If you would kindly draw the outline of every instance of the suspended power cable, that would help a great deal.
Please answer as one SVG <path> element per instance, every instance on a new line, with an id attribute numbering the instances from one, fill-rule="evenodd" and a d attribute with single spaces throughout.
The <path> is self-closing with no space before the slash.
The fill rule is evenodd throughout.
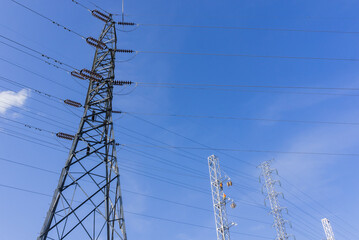
<path id="1" fill-rule="evenodd" d="M 155 200 L 164 202 L 185 207 L 195 209 L 212 213 L 211 209 L 204 208 L 175 201 L 167 199 L 162 198 L 155 196 L 134 191 L 125 189 L 120 189 L 124 192 L 144 197 L 153 199 Z M 12 160 L 5 158 L 0 157 L 0 161 L 6 162 L 12 164 L 29 168 L 45 172 L 57 175 L 60 175 L 60 172 L 53 171 L 51 170 L 21 162 Z M 243 220 L 255 222 L 263 224 L 271 224 L 270 222 L 249 218 L 233 215 L 229 216 L 234 217 Z"/>
<path id="2" fill-rule="evenodd" d="M 178 221 L 160 217 L 156 217 L 151 215 L 144 215 L 146 214 L 132 212 L 126 211 L 125 213 L 131 214 L 144 217 L 155 219 L 163 221 L 175 223 L 180 224 L 187 225 L 195 227 L 210 229 L 214 229 L 211 227 L 210 227 L 194 224 L 191 223 Z M 4 184 L 0 184 L 0 187 L 29 193 L 48 197 L 52 197 L 51 195 L 23 188 L 21 188 Z M 272 238 L 264 236 L 239 232 L 232 232 L 230 233 L 241 235 L 258 238 L 268 239 L 272 239 Z"/>
<path id="3" fill-rule="evenodd" d="M 156 217 L 148 215 L 141 214 L 137 214 L 137 212 L 135 215 L 146 217 L 159 220 L 176 223 L 186 225 L 188 225 L 196 227 L 210 229 L 211 229 L 212 231 L 213 227 L 209 227 L 195 224 L 193 224 L 185 222 L 181 222 L 176 220 L 172 220 L 164 218 Z M 243 233 L 241 232 L 231 231 L 231 234 L 245 235 L 245 236 L 258 238 L 267 239 L 271 239 L 273 238 L 262 236 L 261 236 L 253 234 Z M 126 211 L 126 213 L 132 213 L 127 211 Z"/>
<path id="4" fill-rule="evenodd" d="M 51 145 L 56 145 L 42 140 L 37 140 L 32 137 L 30 139 L 20 136 L 21 134 L 18 133 L 18 134 L 9 133 L 4 131 L 0 128 L 0 133 L 3 134 L 26 141 L 32 143 L 45 147 L 50 148 L 50 149 L 65 153 L 68 153 L 68 150 L 63 150 L 63 147 L 57 144 L 56 147 L 52 146 L 49 146 Z M 46 144 L 51 144 L 48 145 Z"/>
<path id="5" fill-rule="evenodd" d="M 13 122 L 17 124 L 19 124 L 27 128 L 33 129 L 37 131 L 49 133 L 53 135 L 56 135 L 56 133 L 42 128 L 36 127 L 32 125 L 18 121 L 11 119 L 1 116 L 0 117 L 0 118 L 8 121 Z"/>
<path id="6" fill-rule="evenodd" d="M 354 230 L 358 230 L 357 228 L 353 226 L 345 220 L 335 214 L 323 205 L 323 204 L 316 200 L 308 194 L 303 191 L 299 188 L 297 187 L 282 176 L 280 175 L 278 175 L 285 183 L 289 185 L 297 191 L 302 194 L 316 204 L 329 213 L 333 216 L 342 221 L 345 225 L 345 226 L 350 227 Z M 311 205 L 313 204 L 305 204 L 307 205 L 312 209 L 322 216 L 324 216 L 325 215 L 316 208 Z M 300 199 L 300 197 L 296 194 L 292 193 L 287 190 L 287 192 L 288 192 L 293 195 L 296 199 Z M 359 238 L 359 235 L 352 233 L 354 232 L 348 231 L 350 234 L 354 236 Z M 343 226 L 339 226 L 343 229 L 345 228 Z M 305 203 L 306 203 L 304 200 L 300 200 Z"/>
<path id="7" fill-rule="evenodd" d="M 206 194 L 210 194 L 208 190 L 199 187 L 191 186 L 183 182 L 176 181 L 171 179 L 167 178 L 151 173 L 150 173 L 133 168 L 121 166 L 118 168 L 126 170 L 126 172 L 134 173 L 134 174 L 143 176 L 149 178 L 159 181 L 169 184 L 179 187 L 189 190 L 199 193 Z"/>
<path id="8" fill-rule="evenodd" d="M 191 118 L 197 118 L 201 119 L 205 118 L 210 119 L 221 119 L 234 120 L 253 121 L 257 121 L 278 122 L 299 123 L 310 124 L 319 124 L 340 125 L 359 125 L 359 122 L 345 122 L 327 121 L 323 121 L 301 120 L 292 120 L 280 119 L 258 118 L 238 117 L 234 116 L 230 116 L 210 115 L 199 115 L 177 114 L 170 114 L 152 113 L 134 112 L 130 112 L 114 111 L 114 113 L 116 113 L 120 112 L 124 114 L 129 113 L 129 114 L 138 115 L 156 116 L 165 117 L 170 117 Z"/>
<path id="9" fill-rule="evenodd" d="M 20 130 L 21 133 L 30 133 L 42 137 L 40 138 L 44 138 L 54 140 L 54 138 L 52 134 L 42 134 L 42 132 L 41 131 L 37 131 L 32 128 L 26 128 L 23 126 L 18 125 L 20 124 L 13 124 L 10 122 L 6 122 L 6 120 L 1 120 L 0 122 L 2 123 L 6 123 L 6 129 L 3 129 L 6 131 L 11 133 L 15 133 L 12 131 L 16 131 L 12 129 Z M 1 125 L 0 127 L 1 129 Z"/>
<path id="10" fill-rule="evenodd" d="M 316 217 L 310 213 L 297 206 L 297 205 L 287 199 L 284 199 L 285 201 L 293 207 L 300 211 L 301 213 L 306 215 L 313 219 L 313 221 L 316 221 L 322 217 L 323 216 L 317 217 Z M 346 239 L 350 239 L 347 236 L 343 235 L 343 237 Z M 297 219 L 298 218 L 298 214 L 297 217 L 294 219 Z M 318 225 L 320 226 L 319 222 Z"/>
<path id="11" fill-rule="evenodd" d="M 56 126 L 61 129 L 65 129 L 69 131 L 73 131 L 73 126 L 65 123 L 63 121 L 59 121 L 51 118 L 47 116 L 44 114 L 40 114 L 36 112 L 34 112 L 38 110 L 28 107 L 27 108 L 32 110 L 32 111 L 22 108 L 16 106 L 12 106 L 9 102 L 3 101 L 0 100 L 1 103 L 4 104 L 8 105 L 10 107 L 11 105 L 11 109 L 9 109 L 9 111 L 13 111 L 24 115 L 31 118 L 48 124 Z M 26 112 L 32 115 L 29 115 L 22 112 Z M 21 111 L 21 112 L 14 110 L 17 109 Z M 60 124 L 62 125 L 57 125 L 54 123 Z M 49 120 L 51 122 L 49 122 L 45 120 Z M 32 116 L 34 115 L 38 117 L 36 117 Z"/>
<path id="12" fill-rule="evenodd" d="M 203 162 L 203 157 L 201 156 L 185 150 L 182 149 L 178 151 L 180 152 L 174 151 L 169 151 L 181 157 L 183 157 L 192 160 L 193 160 L 199 163 L 203 166 L 209 166 Z M 231 176 L 237 176 L 248 179 L 248 180 L 259 181 L 254 177 L 244 172 L 238 170 L 238 171 L 229 171 L 230 167 L 226 166 L 225 166 L 229 172 L 231 172 Z M 156 142 L 170 146 L 168 143 L 161 141 L 145 135 L 136 131 L 120 126 L 120 128 L 124 129 L 132 133 L 139 135 Z M 130 135 L 126 133 L 122 132 L 120 132 L 120 135 L 124 135 L 129 136 L 132 138 L 134 138 L 146 143 L 147 144 L 153 144 L 153 143 Z M 208 174 L 201 174 L 202 177 L 208 178 Z M 135 148 L 130 148 L 134 151 L 141 152 L 141 151 Z M 170 160 L 165 160 L 165 165 Z M 152 154 L 152 156 L 159 158 L 161 157 L 159 157 Z M 177 163 L 175 163 L 175 167 L 177 168 L 178 167 Z M 128 146 L 127 148 L 123 148 L 128 151 Z M 172 150 L 170 149 L 164 149 L 166 150 Z M 181 166 L 179 167 L 183 167 L 185 166 Z M 188 169 L 187 167 L 184 168 Z M 195 172 L 197 172 L 196 169 Z"/>
<path id="13" fill-rule="evenodd" d="M 283 59 L 287 59 L 308 60 L 314 60 L 335 61 L 341 61 L 354 62 L 358 62 L 359 60 L 359 59 L 355 58 L 342 58 L 320 57 L 302 57 L 298 56 L 272 55 L 263 55 L 245 54 L 223 53 L 219 53 L 191 52 L 186 52 L 164 51 L 144 51 L 140 50 L 142 51 L 134 51 L 137 53 L 157 54 L 161 54 L 182 55 L 187 55 L 208 56 L 212 56 L 233 57 L 239 57 L 260 58 L 266 58 Z"/>
<path id="14" fill-rule="evenodd" d="M 150 85 L 143 85 L 141 86 L 156 88 L 164 88 L 175 89 L 196 90 L 217 91 L 238 92 L 260 93 L 277 94 L 284 94 L 305 95 L 314 95 L 335 96 L 341 96 L 358 97 L 359 95 L 359 94 L 345 93 L 340 93 L 333 92 L 335 93 L 325 92 L 307 92 L 287 91 L 278 91 L 258 90 L 252 90 L 236 88 L 216 88 L 210 87 L 212 88 L 202 87 L 192 87 L 178 86 Z"/>
<path id="15" fill-rule="evenodd" d="M 127 190 L 122 190 L 125 192 L 134 194 L 157 200 L 162 201 L 169 203 L 186 207 L 204 211 L 212 213 L 214 211 L 209 209 L 186 204 L 166 199 L 155 197 L 157 196 L 153 196 L 141 193 L 131 191 Z M 244 220 L 251 221 L 263 224 L 271 224 L 270 222 L 266 222 L 261 220 L 251 219 L 252 218 L 241 217 L 236 215 L 228 214 L 228 216 L 229 216 Z"/>
<path id="16" fill-rule="evenodd" d="M 69 72 L 70 74 L 70 71 L 62 67 L 52 63 L 48 61 L 36 56 L 32 54 L 22 50 L 16 47 L 10 45 L 4 42 L 0 41 L 0 43 L 1 43 L 9 47 L 21 52 L 25 54 L 41 61 L 55 68 L 60 69 L 66 72 Z"/>
<path id="17" fill-rule="evenodd" d="M 34 96 L 27 96 L 28 99 L 32 99 L 34 101 L 38 102 L 42 104 L 50 107 L 50 108 L 58 110 L 63 112 L 67 113 L 69 112 L 64 109 L 62 109 L 52 104 L 49 104 L 49 102 L 42 101 L 33 97 Z M 1 85 L 0 84 L 0 88 L 10 91 L 14 92 L 15 90 L 5 87 Z M 37 92 L 33 91 L 34 93 L 36 93 L 43 97 L 47 97 Z M 49 115 L 48 113 L 44 113 L 44 115 Z M 54 102 L 60 103 L 62 102 L 56 101 Z M 32 91 L 32 90 L 29 89 L 29 91 Z M 66 120 L 64 121 L 68 121 L 70 120 Z M 55 117 L 58 118 L 60 117 Z M 54 100 L 53 98 L 52 100 Z M 62 117 L 61 119 L 63 119 Z"/>
<path id="18" fill-rule="evenodd" d="M 88 0 L 84 0 L 87 2 L 92 5 L 98 9 L 99 9 L 104 12 L 108 14 L 112 14 L 111 13 L 107 11 L 93 2 Z M 70 0 L 74 3 L 89 11 L 90 13 L 91 11 L 90 7 L 87 6 L 79 2 L 80 1 Z M 115 15 L 114 13 L 113 15 Z"/>
<path id="19" fill-rule="evenodd" d="M 305 232 L 303 233 L 309 233 L 312 237 L 314 239 L 321 239 L 321 229 L 312 227 L 316 225 L 316 222 L 311 223 L 306 219 L 303 218 L 299 215 L 294 213 L 293 208 L 290 213 L 287 214 L 293 219 L 292 226 L 294 223 L 295 227 L 294 230 L 297 231 L 299 230 L 297 229 L 305 229 Z M 317 221 L 317 225 L 321 226 L 319 225 Z"/>
<path id="20" fill-rule="evenodd" d="M 58 60 L 43 53 L 39 51 L 18 42 L 2 35 L 0 35 L 0 37 L 6 39 L 6 40 L 11 42 L 15 44 L 33 52 L 41 56 L 42 57 L 46 58 L 46 59 L 54 61 L 56 64 L 63 65 L 72 69 L 73 70 L 78 70 L 78 69 L 70 65 Z M 15 47 L 5 44 L 10 47 Z M 2 42 L 0 42 L 4 44 L 6 43 Z M 16 49 L 18 50 L 20 49 L 14 48 Z M 27 54 L 29 53 L 23 52 Z"/>
<path id="21" fill-rule="evenodd" d="M 308 155 L 317 155 L 338 156 L 343 156 L 354 157 L 359 156 L 359 153 L 339 153 L 319 152 L 315 152 L 293 151 L 287 151 L 265 150 L 246 149 L 226 148 L 220 148 L 202 147 L 198 147 L 176 146 L 171 146 L 149 145 L 138 145 L 124 144 L 120 144 L 120 146 L 133 146 L 138 147 L 159 148 L 166 148 L 181 149 L 202 150 L 222 151 L 237 152 L 243 152 L 264 153 L 270 153 L 287 154 Z"/>
<path id="22" fill-rule="evenodd" d="M 148 164 L 143 163 L 145 162 L 137 161 L 132 159 L 128 162 L 122 162 L 121 164 L 126 167 L 145 167 L 147 171 L 148 170 L 157 171 L 157 172 L 173 174 L 175 175 L 193 178 L 201 180 L 208 180 L 208 177 L 205 177 L 200 175 L 187 173 L 183 173 L 176 171 L 175 170 L 162 167 L 158 167 Z"/>
<path id="23" fill-rule="evenodd" d="M 142 26 L 163 27 L 184 28 L 208 29 L 214 29 L 235 30 L 245 30 L 266 31 L 291 32 L 295 32 L 316 33 L 327 33 L 348 34 L 359 34 L 359 31 L 352 31 L 330 30 L 326 30 L 304 29 L 282 28 L 271 28 L 249 27 L 227 26 L 218 26 L 202 25 L 198 25 L 176 24 L 166 24 L 144 23 L 134 23 L 120 22 L 117 24 L 124 25 L 122 24 L 129 25 L 127 24 Z"/>
<path id="24" fill-rule="evenodd" d="M 137 82 L 138 84 L 143 85 L 169 86 L 177 86 L 182 87 L 180 86 L 202 87 L 206 87 L 218 89 L 218 87 L 223 88 L 221 87 L 232 88 L 262 88 L 267 89 L 265 88 L 276 89 L 295 89 L 314 90 L 333 90 L 354 91 L 359 91 L 359 88 L 353 87 L 322 87 L 300 86 L 291 86 L 269 85 L 256 85 L 224 84 L 212 84 L 204 83 L 206 84 L 194 83 L 180 83 L 160 82 Z"/>
<path id="25" fill-rule="evenodd" d="M 185 139 L 201 146 L 205 149 L 211 149 L 210 147 L 200 142 L 185 136 L 174 131 L 161 126 L 152 122 L 134 115 L 128 114 L 129 115 L 136 119 L 140 120 L 156 127 L 171 133 L 177 136 Z M 256 167 L 256 165 L 252 163 L 245 160 L 241 159 L 238 158 L 223 152 L 222 154 L 242 162 L 248 165 Z M 219 148 L 217 151 L 220 152 Z M 170 146 L 169 146 L 170 148 L 172 147 Z"/>
<path id="26" fill-rule="evenodd" d="M 78 36 L 85 40 L 87 38 L 85 37 L 79 33 L 57 22 L 38 12 L 23 4 L 18 2 L 19 1 L 12 0 L 8 0 L 24 8 L 41 17 L 45 19 L 53 24 L 57 25 L 56 26 L 61 28 Z"/>
<path id="27" fill-rule="evenodd" d="M 6 128 L 0 127 L 0 131 L 5 134 L 9 135 L 13 134 L 14 135 L 19 136 L 30 139 L 36 141 L 45 143 L 52 146 L 58 147 L 59 145 L 53 143 L 48 141 L 44 141 L 43 139 L 36 138 L 32 136 L 22 133 L 24 132 L 19 132 L 12 130 L 8 128 Z M 33 126 L 32 129 L 34 129 L 38 131 L 40 131 L 41 130 L 35 129 Z M 33 132 L 32 135 L 34 134 Z M 29 126 L 28 128 L 30 128 Z"/>
<path id="28" fill-rule="evenodd" d="M 129 163 L 122 163 L 122 166 L 124 166 L 128 168 L 133 169 L 133 165 L 136 166 L 140 165 L 142 166 L 146 166 L 146 170 L 148 169 L 157 170 L 158 172 L 162 172 L 174 174 L 183 176 L 187 176 L 192 177 L 203 180 L 208 180 L 208 176 L 203 176 L 200 174 L 194 174 L 188 173 L 190 174 L 181 173 L 177 171 L 174 171 L 170 169 L 167 169 L 155 167 L 152 165 L 147 165 L 142 163 L 144 162 L 134 161 L 136 160 L 131 160 Z M 237 184 L 236 183 L 234 187 L 240 190 L 246 190 L 254 192 L 260 192 L 258 189 L 249 187 L 245 185 Z M 139 164 L 133 164 L 132 166 L 130 163 L 136 162 Z"/>
<path id="29" fill-rule="evenodd" d="M 45 96 L 51 99 L 53 99 L 57 101 L 64 101 L 64 99 L 58 97 L 53 95 L 40 90 L 36 89 L 24 84 L 18 82 L 2 76 L 0 76 L 0 80 L 7 82 L 16 86 L 28 89 L 34 91 L 34 92 L 39 94 L 43 96 Z"/>
<path id="30" fill-rule="evenodd" d="M 23 70 L 39 77 L 43 79 L 51 82 L 57 85 L 67 89 L 78 94 L 83 94 L 82 92 L 75 90 L 66 85 L 61 84 L 54 80 L 44 76 L 40 74 L 35 72 L 35 71 L 28 69 L 22 66 L 12 62 L 6 59 L 0 57 L 0 60 Z"/>
<path id="31" fill-rule="evenodd" d="M 206 189 L 192 187 L 188 186 L 188 184 L 176 181 L 169 179 L 150 173 L 149 173 L 132 168 L 126 167 L 119 167 L 122 169 L 126 170 L 126 172 L 134 173 L 134 174 L 142 176 L 156 180 L 162 182 L 180 187 L 198 193 L 207 194 L 205 195 L 210 195 L 209 191 L 204 190 Z M 238 200 L 238 202 L 239 202 L 246 205 L 266 210 L 266 208 L 265 207 L 254 202 L 250 202 L 242 200 Z"/>
<path id="32" fill-rule="evenodd" d="M 50 99 L 54 102 L 59 103 L 65 106 L 69 105 L 76 108 L 77 109 L 83 106 L 79 103 L 68 99 L 62 99 L 45 92 L 28 86 L 9 79 L 4 77 L 0 76 L 0 80 L 3 81 L 7 82 L 18 87 L 24 88 L 37 94 L 45 98 Z M 60 111 L 68 113 L 69 112 L 74 115 L 77 116 L 74 112 L 67 108 L 66 109 L 62 109 L 52 104 L 51 104 L 47 101 L 45 102 L 30 96 L 27 97 L 33 100 L 50 107 L 50 108 L 59 110 Z M 16 91 L 14 90 L 0 85 L 1 88 L 11 91 Z M 48 115 L 48 113 L 43 113 L 44 115 Z M 68 121 L 70 120 L 66 120 L 62 118 L 63 120 Z M 57 115 L 56 118 L 58 118 Z"/>
<path id="33" fill-rule="evenodd" d="M 25 167 L 34 169 L 46 172 L 58 175 L 60 175 L 60 173 L 58 172 L 43 168 L 28 164 L 17 161 L 12 160 L 5 158 L 0 157 L 0 161 L 2 161 L 14 164 L 21 166 L 24 166 Z"/>
<path id="34" fill-rule="evenodd" d="M 71 0 L 72 2 L 81 7 L 91 12 L 90 8 L 83 4 L 78 1 L 72 0 Z"/>
<path id="35" fill-rule="evenodd" d="M 170 166 L 176 169 L 179 169 L 187 172 L 190 174 L 196 174 L 202 176 L 206 176 L 199 173 L 198 170 L 188 167 L 182 164 L 177 163 L 173 161 L 160 157 L 153 154 L 144 152 L 140 150 L 130 147 L 124 147 L 126 148 L 121 148 L 121 149 L 134 154 L 144 157 L 149 160 L 151 160 L 162 163 L 162 164 Z"/>
<path id="36" fill-rule="evenodd" d="M 43 48 L 45 47 L 44 43 L 34 39 L 33 37 L 30 37 L 22 32 L 23 31 L 20 31 L 11 27 L 7 24 L 1 24 L 0 22 L 0 26 L 6 29 L 6 30 L 11 32 L 21 37 L 21 39 L 27 40 L 35 44 L 39 47 Z M 65 56 L 63 52 L 59 51 L 59 49 L 53 50 L 55 49 L 48 49 L 48 51 L 63 57 L 70 61 L 71 59 L 71 61 L 74 59 L 68 56 Z"/>

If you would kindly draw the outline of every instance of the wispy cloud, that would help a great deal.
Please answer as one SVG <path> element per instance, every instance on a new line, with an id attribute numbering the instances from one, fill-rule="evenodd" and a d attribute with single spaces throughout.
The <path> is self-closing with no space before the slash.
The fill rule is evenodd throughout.
<path id="1" fill-rule="evenodd" d="M 29 96 L 29 90 L 27 89 L 23 89 L 18 92 L 10 91 L 4 91 L 0 92 L 0 114 L 2 114 L 6 113 L 6 111 L 13 107 L 20 107 L 24 105 L 26 101 Z"/>

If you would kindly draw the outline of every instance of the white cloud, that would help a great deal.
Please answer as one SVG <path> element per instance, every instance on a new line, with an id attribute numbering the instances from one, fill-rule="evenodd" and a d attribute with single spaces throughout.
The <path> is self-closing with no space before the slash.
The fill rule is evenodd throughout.
<path id="1" fill-rule="evenodd" d="M 23 89 L 18 92 L 17 93 L 13 91 L 4 91 L 0 92 L 0 114 L 2 114 L 6 113 L 6 111 L 13 107 L 20 107 L 24 105 L 26 101 L 29 96 L 29 90 L 27 89 Z"/>

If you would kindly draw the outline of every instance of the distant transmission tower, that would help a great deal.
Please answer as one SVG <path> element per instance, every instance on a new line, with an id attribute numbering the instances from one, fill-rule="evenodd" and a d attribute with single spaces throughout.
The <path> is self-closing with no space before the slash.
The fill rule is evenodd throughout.
<path id="1" fill-rule="evenodd" d="M 274 180 L 272 176 L 273 171 L 277 172 L 277 170 L 273 169 L 270 168 L 270 162 L 272 161 L 265 161 L 258 166 L 260 167 L 262 171 L 261 176 L 264 180 L 264 186 L 266 189 L 266 200 L 268 197 L 270 204 L 271 208 L 271 212 L 270 212 L 273 216 L 274 220 L 274 224 L 272 225 L 275 227 L 276 233 L 277 235 L 276 240 L 285 240 L 289 239 L 290 235 L 287 234 L 286 229 L 286 223 L 288 223 L 288 221 L 283 219 L 282 210 L 287 208 L 285 208 L 281 207 L 278 200 L 278 195 L 283 195 L 282 193 L 278 193 L 275 189 L 275 185 L 276 183 L 280 185 L 280 184 L 279 180 Z"/>
<path id="2" fill-rule="evenodd" d="M 227 203 L 231 203 L 231 207 L 235 209 L 236 205 L 230 198 L 229 199 L 223 191 L 223 184 L 225 184 L 229 187 L 232 186 L 232 181 L 226 176 L 222 177 L 219 163 L 219 159 L 215 155 L 211 155 L 208 159 L 209 170 L 211 186 L 213 202 L 214 211 L 216 228 L 217 236 L 217 240 L 230 240 L 230 236 L 229 229 L 232 226 L 236 224 L 232 223 L 228 223 L 226 208 Z"/>
<path id="3" fill-rule="evenodd" d="M 91 70 L 84 69 L 80 71 L 75 71 L 71 73 L 74 77 L 90 81 L 85 102 L 83 115 L 76 136 L 58 132 L 58 136 L 73 141 L 69 156 L 63 169 L 41 232 L 37 240 L 81 239 L 122 240 L 127 240 L 126 234 L 119 173 L 117 162 L 112 116 L 113 85 L 122 85 L 114 80 L 115 58 L 115 52 L 125 52 L 129 50 L 116 50 L 117 41 L 115 23 L 111 16 L 95 10 L 91 13 L 96 17 L 105 22 L 103 30 L 98 39 L 90 37 L 85 40 L 97 49 L 96 50 Z M 82 105 L 67 99 L 68 104 L 75 106 Z"/>
<path id="4" fill-rule="evenodd" d="M 334 235 L 330 222 L 327 218 L 324 218 L 321 220 L 323 227 L 326 237 L 327 240 L 335 240 Z"/>

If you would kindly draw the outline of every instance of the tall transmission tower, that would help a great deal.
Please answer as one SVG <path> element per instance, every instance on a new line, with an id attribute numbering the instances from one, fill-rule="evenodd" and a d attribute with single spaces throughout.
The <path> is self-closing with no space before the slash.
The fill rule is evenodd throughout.
<path id="1" fill-rule="evenodd" d="M 235 203 L 230 199 L 229 199 L 223 191 L 223 184 L 226 183 L 227 187 L 232 186 L 232 183 L 229 178 L 225 176 L 223 178 L 222 176 L 220 168 L 218 156 L 212 155 L 208 157 L 208 160 L 210 179 L 214 211 L 215 221 L 217 236 L 217 240 L 230 240 L 230 234 L 229 230 L 231 226 L 236 225 L 233 223 L 228 223 L 226 208 L 227 203 L 231 202 L 231 207 L 234 208 L 236 207 Z"/>
<path id="2" fill-rule="evenodd" d="M 327 240 L 335 240 L 334 235 L 330 222 L 327 218 L 325 218 L 321 219 L 321 220 L 323 227 L 326 237 Z"/>
<path id="3" fill-rule="evenodd" d="M 287 220 L 284 220 L 282 212 L 285 208 L 281 207 L 278 200 L 278 196 L 283 194 L 277 192 L 275 188 L 275 184 L 280 184 L 280 180 L 274 180 L 272 173 L 274 172 L 278 173 L 276 169 L 271 169 L 270 165 L 271 161 L 265 161 L 258 166 L 262 171 L 261 176 L 264 180 L 264 186 L 266 190 L 266 199 L 269 199 L 270 204 L 271 208 L 271 212 L 269 212 L 273 215 L 274 221 L 273 227 L 274 225 L 277 235 L 276 240 L 287 240 L 291 236 L 287 234 L 286 227 Z"/>
<path id="4" fill-rule="evenodd" d="M 120 183 L 120 177 L 117 160 L 112 117 L 113 84 L 114 86 L 115 53 L 122 51 L 116 49 L 117 39 L 115 25 L 111 15 L 107 15 L 95 10 L 91 13 L 106 23 L 98 39 L 90 37 L 85 40 L 96 49 L 91 71 L 84 69 L 80 71 L 74 71 L 72 75 L 84 80 L 89 79 L 89 85 L 85 102 L 83 115 L 76 135 L 72 135 L 61 133 L 57 136 L 74 141 L 67 160 L 63 169 L 42 229 L 37 240 L 78 239 L 127 240 Z"/>

